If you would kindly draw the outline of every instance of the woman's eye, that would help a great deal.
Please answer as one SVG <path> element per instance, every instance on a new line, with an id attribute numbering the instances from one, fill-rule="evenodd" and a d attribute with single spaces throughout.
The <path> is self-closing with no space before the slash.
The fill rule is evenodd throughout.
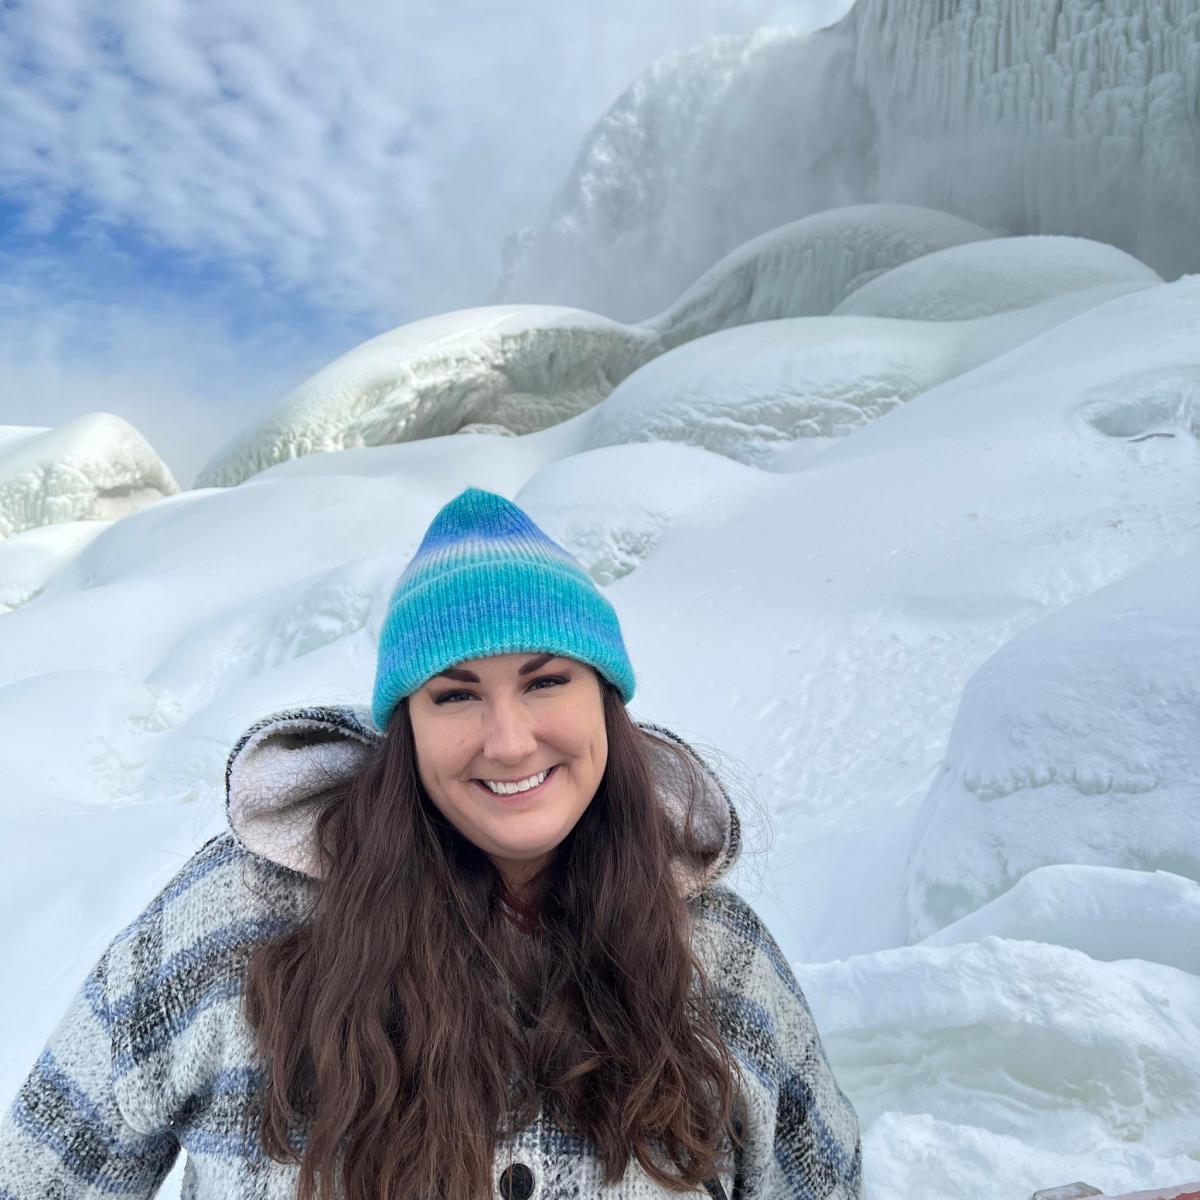
<path id="1" fill-rule="evenodd" d="M 449 702 L 454 701 L 455 697 L 464 696 L 472 696 L 473 693 L 463 690 L 457 690 L 442 695 L 434 702 L 439 705 Z M 538 684 L 548 683 L 557 684 L 564 684 L 568 681 L 560 677 L 540 677 L 532 682 L 527 690 L 535 689 Z"/>

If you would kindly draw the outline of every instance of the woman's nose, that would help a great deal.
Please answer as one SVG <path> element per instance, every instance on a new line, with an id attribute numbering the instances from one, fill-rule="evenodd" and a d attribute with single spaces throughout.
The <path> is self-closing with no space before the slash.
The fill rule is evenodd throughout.
<path id="1" fill-rule="evenodd" d="M 484 715 L 484 751 L 487 756 L 498 761 L 514 761 L 527 758 L 536 747 L 535 721 L 525 705 L 518 699 L 501 698 L 487 705 Z"/>

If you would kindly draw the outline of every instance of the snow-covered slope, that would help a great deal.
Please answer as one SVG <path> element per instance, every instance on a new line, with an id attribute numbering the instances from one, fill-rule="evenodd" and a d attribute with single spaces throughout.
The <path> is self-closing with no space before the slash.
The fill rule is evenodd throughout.
<path id="1" fill-rule="evenodd" d="M 542 226 L 515 237 L 495 298 L 574 304 L 624 320 L 641 320 L 666 307 L 707 268 L 749 238 L 812 213 L 843 205 L 882 202 L 924 205 L 1012 233 L 1076 234 L 1120 246 L 1171 279 L 1200 265 L 1200 13 L 1200 0 L 1059 0 L 967 0 L 951 5 L 918 0 L 860 0 L 839 25 L 809 36 L 778 28 L 716 41 L 653 64 L 597 123 Z"/>
<path id="2" fill-rule="evenodd" d="M 589 415 L 585 445 L 591 447 L 647 441 L 682 441 L 767 470 L 794 470 L 830 443 L 943 381 L 956 376 L 1115 296 L 1146 286 L 1144 279 L 1070 292 L 1025 309 L 972 320 L 933 322 L 854 317 L 799 318 L 764 321 L 724 330 L 677 347 L 626 378 Z"/>
<path id="3" fill-rule="evenodd" d="M 934 320 L 961 320 L 1026 307 L 1067 292 L 1124 284 L 1144 286 L 1161 281 L 1158 274 L 1137 259 L 1109 245 L 1082 238 L 1035 235 L 969 243 L 923 255 L 868 280 L 831 310 L 835 314 Z"/>
<path id="4" fill-rule="evenodd" d="M 858 205 L 818 213 L 752 239 L 715 264 L 663 313 L 644 323 L 668 348 L 721 329 L 780 318 L 830 313 L 853 290 L 871 277 L 941 249 L 992 237 L 988 231 L 944 212 L 903 205 Z"/>
<path id="5" fill-rule="evenodd" d="M 85 520 L 113 520 L 179 490 L 168 468 L 136 429 L 121 418 L 107 413 L 90 413 L 52 429 L 33 427 L 0 427 L 0 539 L 44 525 Z"/>
<path id="6" fill-rule="evenodd" d="M 517 435 L 552 425 L 594 405 L 618 381 L 662 349 L 651 331 L 626 327 L 590 313 L 533 305 L 470 309 L 415 321 L 366 341 L 303 382 L 269 414 L 216 453 L 197 476 L 196 487 L 231 486 L 276 463 L 315 452 L 378 445 L 454 433 L 465 426 L 498 425 Z"/>

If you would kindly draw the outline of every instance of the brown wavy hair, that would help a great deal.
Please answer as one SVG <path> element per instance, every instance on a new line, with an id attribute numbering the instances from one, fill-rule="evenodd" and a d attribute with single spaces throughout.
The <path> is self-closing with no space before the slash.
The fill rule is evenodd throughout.
<path id="1" fill-rule="evenodd" d="M 739 1145 L 739 1067 L 716 1026 L 706 974 L 690 943 L 690 913 L 671 870 L 673 858 L 701 867 L 722 852 L 722 842 L 696 817 L 703 782 L 691 756 L 676 743 L 637 727 L 615 688 L 601 677 L 608 744 L 607 766 L 594 798 L 522 903 L 508 893 L 491 859 L 445 819 L 420 784 L 407 701 L 400 702 L 379 745 L 356 776 L 300 803 L 315 806 L 315 840 L 323 874 L 310 921 L 254 947 L 248 965 L 243 1007 L 267 1069 L 256 1112 L 260 1145 L 274 1161 L 300 1163 L 298 1200 L 332 1200 L 338 1178 L 346 1200 L 480 1200 L 491 1195 L 496 1141 L 530 1125 L 542 1100 L 559 1128 L 587 1139 L 603 1162 L 605 1183 L 619 1182 L 632 1156 L 655 1181 L 676 1192 L 699 1191 Z M 676 757 L 687 783 L 687 819 L 677 824 L 654 795 L 649 738 Z"/>

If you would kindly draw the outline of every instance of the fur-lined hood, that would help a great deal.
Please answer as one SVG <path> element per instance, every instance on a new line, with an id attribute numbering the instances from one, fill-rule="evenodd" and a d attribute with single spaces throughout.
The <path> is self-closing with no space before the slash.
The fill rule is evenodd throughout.
<path id="1" fill-rule="evenodd" d="M 315 793 L 354 774 L 383 736 L 371 721 L 369 709 L 349 706 L 320 706 L 280 711 L 254 723 L 240 738 L 228 758 L 226 770 L 226 815 L 234 836 L 247 850 L 309 877 L 318 877 L 311 838 L 312 811 L 302 807 L 283 817 L 280 806 Z M 680 745 L 698 763 L 704 784 L 697 821 L 699 830 L 721 836 L 721 848 L 706 866 L 676 863 L 674 868 L 685 898 L 690 898 L 723 878 L 737 858 L 741 847 L 740 822 L 733 802 L 716 772 L 689 743 L 660 725 L 637 721 L 638 727 Z M 678 767 L 670 753 L 648 737 L 657 794 L 677 824 L 684 820 L 686 800 Z"/>

